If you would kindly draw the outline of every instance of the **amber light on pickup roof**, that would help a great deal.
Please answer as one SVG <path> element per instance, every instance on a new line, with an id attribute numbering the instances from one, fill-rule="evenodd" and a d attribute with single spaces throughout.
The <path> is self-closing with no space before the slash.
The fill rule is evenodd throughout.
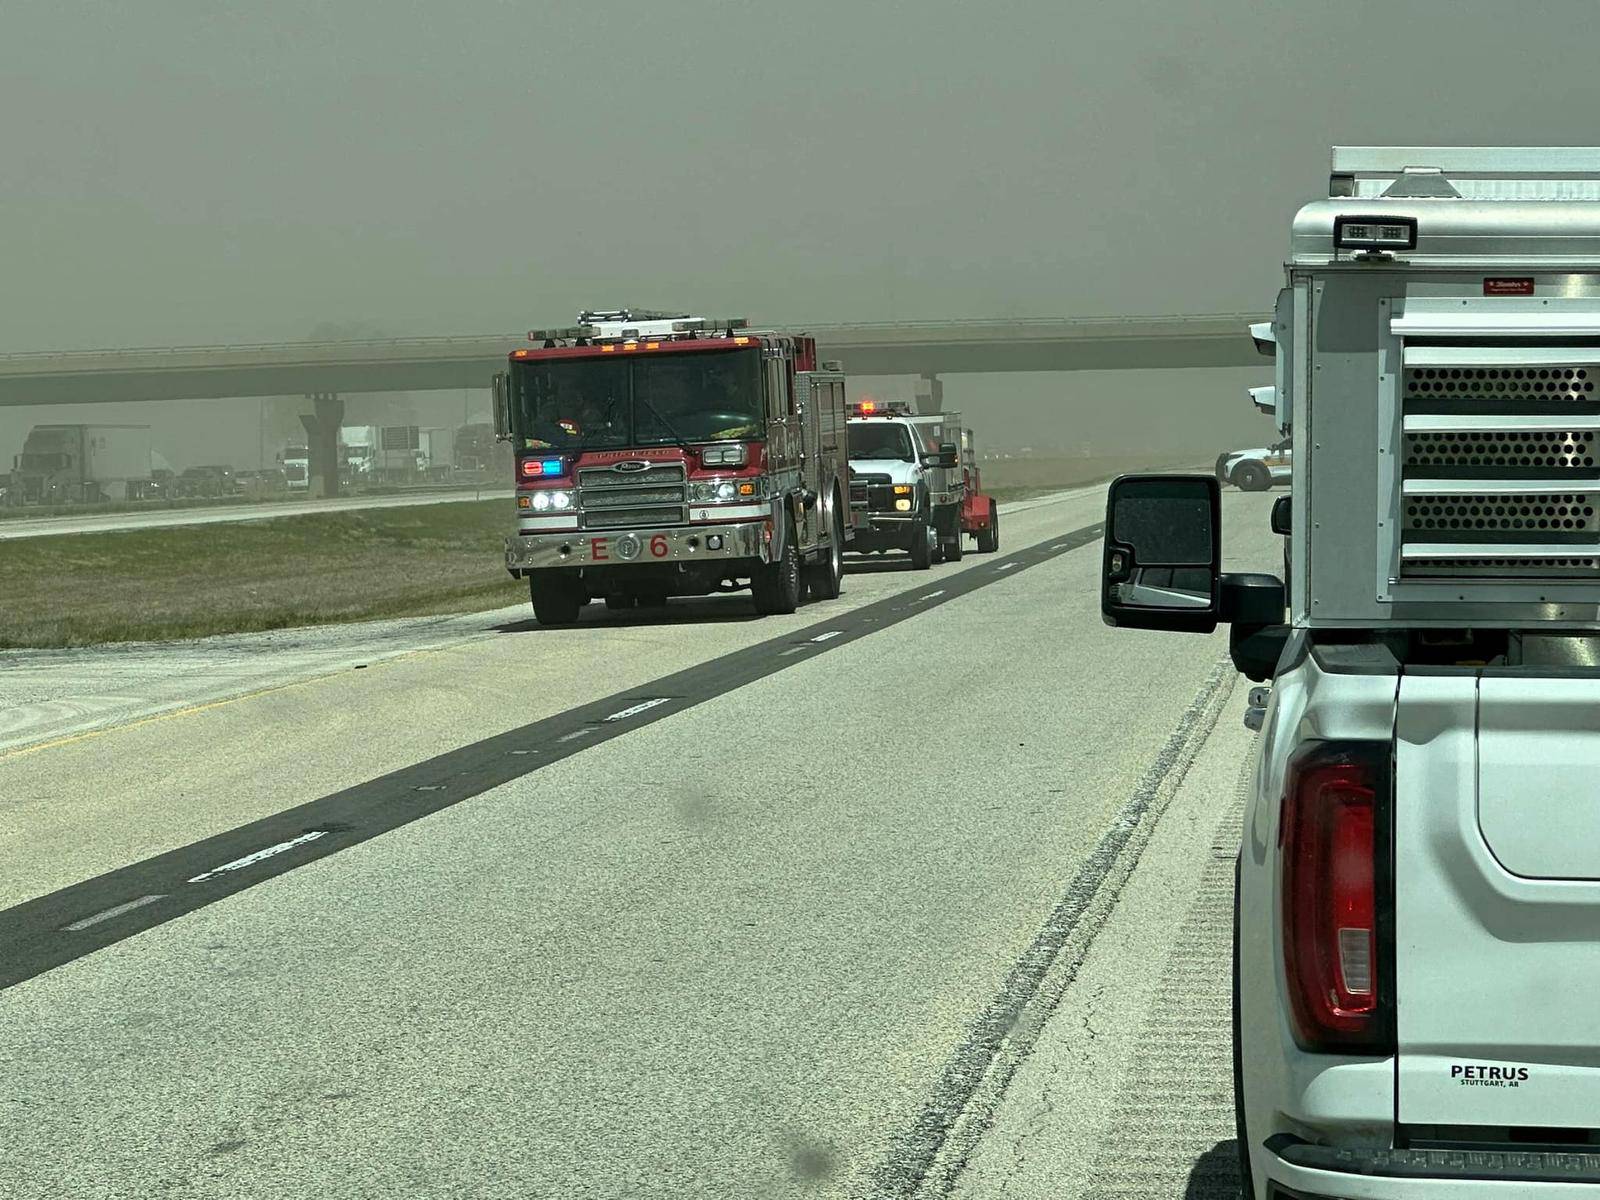
<path id="1" fill-rule="evenodd" d="M 1279 830 L 1282 849 L 1282 931 L 1286 979 L 1297 1040 L 1306 1050 L 1381 1053 L 1393 1040 L 1384 1000 L 1389 989 L 1380 921 L 1385 909 L 1388 804 L 1389 750 L 1387 744 L 1329 744 L 1318 745 L 1290 765 Z"/>

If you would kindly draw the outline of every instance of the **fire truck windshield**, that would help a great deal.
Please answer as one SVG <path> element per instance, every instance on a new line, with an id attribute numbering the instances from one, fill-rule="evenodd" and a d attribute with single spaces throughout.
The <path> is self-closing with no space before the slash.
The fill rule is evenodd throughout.
<path id="1" fill-rule="evenodd" d="M 759 353 L 752 348 L 729 351 L 711 351 L 519 361 L 511 363 L 511 417 L 514 436 L 522 449 L 589 450 L 757 437 L 762 430 L 762 395 Z"/>
<path id="2" fill-rule="evenodd" d="M 906 428 L 897 422 L 887 423 L 851 422 L 848 427 L 849 455 L 851 459 L 868 459 L 914 461 L 912 441 Z"/>

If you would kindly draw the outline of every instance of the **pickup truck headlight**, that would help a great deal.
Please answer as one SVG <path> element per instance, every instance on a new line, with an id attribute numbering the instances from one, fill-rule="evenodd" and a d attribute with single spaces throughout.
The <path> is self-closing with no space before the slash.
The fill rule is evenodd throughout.
<path id="1" fill-rule="evenodd" d="M 706 446 L 700 453 L 702 463 L 707 466 L 739 467 L 747 463 L 747 446 L 741 442 Z"/>

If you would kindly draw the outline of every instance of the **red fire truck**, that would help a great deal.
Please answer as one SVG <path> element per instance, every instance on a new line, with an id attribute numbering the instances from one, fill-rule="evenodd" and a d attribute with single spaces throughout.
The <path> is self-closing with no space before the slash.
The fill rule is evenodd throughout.
<path id="1" fill-rule="evenodd" d="M 518 531 L 506 541 L 506 567 L 513 577 L 528 578 L 535 616 L 544 625 L 574 623 L 585 603 L 602 598 L 610 609 L 664 605 L 666 598 L 751 588 L 758 613 L 792 613 L 808 591 L 813 598 L 837 598 L 842 588 L 842 555 L 855 531 L 848 499 L 844 378 L 836 363 L 818 364 L 812 337 L 745 331 L 747 322 L 618 310 L 581 313 L 577 326 L 531 332 L 532 346 L 511 351 L 507 372 L 494 376 L 495 428 L 514 450 Z"/>

